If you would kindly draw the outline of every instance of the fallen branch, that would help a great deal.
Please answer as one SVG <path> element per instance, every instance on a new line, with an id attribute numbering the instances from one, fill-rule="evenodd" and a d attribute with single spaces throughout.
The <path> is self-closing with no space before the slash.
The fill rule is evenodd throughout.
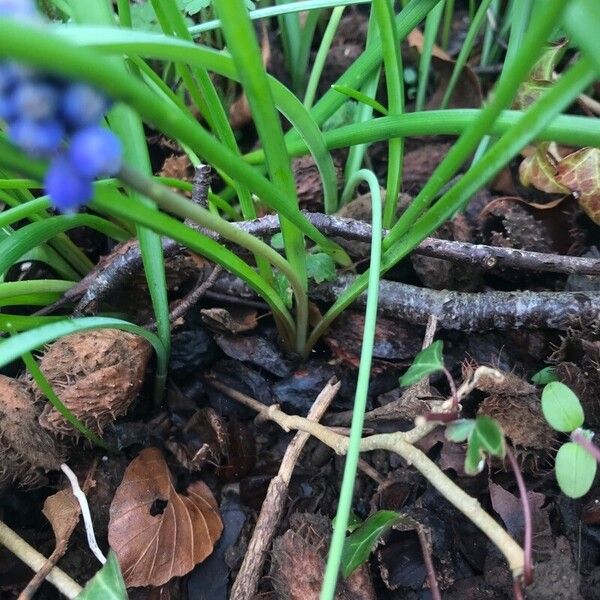
<path id="1" fill-rule="evenodd" d="M 4 522 L 0 521 L 0 544 L 2 544 L 35 572 L 43 568 L 47 561 L 47 559 L 24 540 L 14 531 L 7 526 Z M 68 575 L 58 567 L 54 567 L 45 578 L 58 589 L 63 594 L 70 599 L 76 598 L 82 591 L 82 587 Z"/>
<path id="2" fill-rule="evenodd" d="M 529 291 L 509 292 L 490 292 L 468 293 L 432 290 L 392 281 L 382 280 L 380 284 L 379 309 L 381 314 L 390 318 L 399 318 L 414 324 L 425 324 L 430 315 L 437 317 L 440 328 L 467 332 L 529 328 L 533 329 L 546 328 L 564 330 L 570 327 L 597 321 L 600 315 L 600 292 L 533 292 Z M 336 301 L 354 281 L 354 276 L 341 275 L 335 281 L 311 287 L 309 293 L 312 299 L 330 302 Z M 363 307 L 367 301 L 364 293 L 356 301 L 356 306 Z"/>
<path id="3" fill-rule="evenodd" d="M 231 591 L 230 600 L 249 600 L 254 598 L 268 550 L 281 517 L 287 498 L 287 492 L 295 465 L 304 446 L 310 437 L 308 433 L 299 432 L 294 437 L 287 448 L 281 463 L 278 473 L 271 481 L 250 541 L 241 566 Z M 317 421 L 322 417 L 335 397 L 341 384 L 330 381 L 317 397 L 307 416 L 308 420 Z"/>
<path id="4" fill-rule="evenodd" d="M 421 451 L 412 445 L 416 438 L 420 439 L 426 430 L 434 424 L 428 423 L 417 427 L 412 431 L 373 435 L 362 439 L 360 446 L 361 452 L 380 450 L 389 450 L 399 455 L 410 465 L 414 466 L 436 489 L 443 496 L 485 533 L 504 555 L 515 579 L 519 578 L 523 574 L 524 560 L 523 550 L 515 541 L 481 506 L 478 501 L 467 494 L 448 477 Z M 346 454 L 349 444 L 349 438 L 334 432 L 330 428 L 296 415 L 289 415 L 280 410 L 278 406 L 266 406 L 254 399 L 228 387 L 215 380 L 211 380 L 210 384 L 232 398 L 258 412 L 261 418 L 275 422 L 286 431 L 297 430 L 309 433 L 339 454 Z M 444 410 L 452 409 L 453 401 L 445 402 Z M 419 430 L 415 436 L 414 430 Z"/>
<path id="5" fill-rule="evenodd" d="M 600 259 L 549 254 L 499 247 L 427 238 L 414 250 L 415 254 L 447 260 L 468 266 L 474 266 L 487 270 L 495 268 L 510 268 L 544 272 L 587 275 L 600 275 Z M 74 314 L 95 312 L 103 299 L 108 297 L 122 286 L 142 269 L 142 258 L 137 241 L 128 241 L 110 255 L 103 258 L 94 270 L 67 292 L 61 300 L 37 314 L 45 314 L 69 302 L 78 302 Z M 304 213 L 307 219 L 323 233 L 351 242 L 359 241 L 369 243 L 371 236 L 371 226 L 366 222 L 316 213 Z M 260 238 L 270 236 L 281 231 L 277 215 L 269 215 L 255 220 L 235 223 L 241 229 Z M 164 256 L 170 257 L 185 252 L 185 248 L 170 239 L 162 239 Z M 348 250 L 352 251 L 353 244 L 346 244 Z"/>

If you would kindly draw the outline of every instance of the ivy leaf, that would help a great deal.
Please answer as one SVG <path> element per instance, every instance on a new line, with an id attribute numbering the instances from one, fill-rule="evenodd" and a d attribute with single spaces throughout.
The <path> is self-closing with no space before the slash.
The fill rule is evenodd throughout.
<path id="1" fill-rule="evenodd" d="M 535 153 L 525 158 L 519 165 L 519 174 L 520 182 L 525 186 L 532 186 L 541 191 L 549 193 L 556 193 L 569 194 L 569 189 L 557 179 L 557 168 L 556 161 L 553 160 L 549 152 L 549 143 L 545 142 L 538 145 Z"/>
<path id="2" fill-rule="evenodd" d="M 271 246 L 275 249 L 280 250 L 284 249 L 284 244 L 283 235 L 280 231 L 271 237 Z"/>
<path id="3" fill-rule="evenodd" d="M 206 7 L 211 6 L 212 0 L 183 0 L 183 9 L 188 15 L 192 15 L 196 14 Z"/>
<path id="4" fill-rule="evenodd" d="M 331 257 L 324 253 L 316 253 L 314 254 L 308 254 L 306 258 L 306 267 L 308 277 L 313 279 L 318 284 L 326 281 L 330 281 L 334 279 L 336 274 L 335 269 L 335 264 Z"/>
<path id="5" fill-rule="evenodd" d="M 114 552 L 111 550 L 108 555 L 106 564 L 101 568 L 87 584 L 83 590 L 76 598 L 76 600 L 127 600 L 128 596 L 123 578 L 118 561 Z"/>
<path id="6" fill-rule="evenodd" d="M 557 181 L 577 196 L 579 206 L 596 224 L 600 224 L 600 148 L 588 147 L 576 151 L 562 158 L 557 166 Z"/>
<path id="7" fill-rule="evenodd" d="M 288 309 L 292 307 L 292 300 L 293 296 L 292 289 L 287 278 L 279 272 L 275 272 L 274 277 L 274 285 L 275 289 L 284 302 Z"/>
<path id="8" fill-rule="evenodd" d="M 591 487 L 595 477 L 597 466 L 595 458 L 579 445 L 572 442 L 567 442 L 560 449 L 557 454 L 555 462 L 555 471 L 557 480 L 560 487 L 564 494 L 572 498 L 578 498 L 586 494 Z"/>
<path id="9" fill-rule="evenodd" d="M 475 423 L 474 435 L 478 438 L 482 449 L 488 452 L 489 454 L 503 458 L 506 452 L 505 440 L 503 432 L 497 421 L 489 416 L 481 415 L 476 418 Z"/>
<path id="10" fill-rule="evenodd" d="M 584 413 L 580 401 L 573 391 L 565 385 L 557 381 L 555 381 L 546 385 L 542 393 L 542 409 L 544 416 L 551 427 L 557 431 L 564 432 L 570 432 L 580 427 L 584 421 Z"/>
<path id="11" fill-rule="evenodd" d="M 485 463 L 484 460 L 485 453 L 480 440 L 475 429 L 474 428 L 468 442 L 464 468 L 466 474 L 471 475 L 475 475 L 481 472 Z"/>
<path id="12" fill-rule="evenodd" d="M 400 379 L 399 382 L 401 386 L 409 386 L 416 383 L 425 377 L 439 371 L 443 370 L 444 367 L 442 354 L 443 344 L 442 340 L 437 340 L 429 346 L 418 353 L 415 357 L 412 364 Z"/>
<path id="13" fill-rule="evenodd" d="M 537 385 L 545 385 L 552 382 L 557 380 L 554 367 L 549 366 L 542 369 L 536 373 L 530 378 L 532 382 Z"/>
<path id="14" fill-rule="evenodd" d="M 379 511 L 370 516 L 365 522 L 346 538 L 342 554 L 342 574 L 347 578 L 362 564 L 367 560 L 376 543 L 383 533 L 401 518 L 396 511 Z"/>
<path id="15" fill-rule="evenodd" d="M 465 442 L 471 435 L 475 427 L 475 419 L 458 419 L 448 424 L 445 430 L 445 437 L 450 441 L 457 443 Z"/>

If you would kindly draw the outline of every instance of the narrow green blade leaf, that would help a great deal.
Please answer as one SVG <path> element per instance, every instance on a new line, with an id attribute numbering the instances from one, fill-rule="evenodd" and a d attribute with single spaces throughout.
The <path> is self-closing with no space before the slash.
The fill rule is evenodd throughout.
<path id="1" fill-rule="evenodd" d="M 114 552 L 110 550 L 106 563 L 87 584 L 82 592 L 77 596 L 76 600 L 128 600 L 127 592 L 118 561 Z"/>
<path id="2" fill-rule="evenodd" d="M 482 448 L 492 455 L 500 457 L 504 457 L 506 452 L 505 441 L 503 431 L 496 420 L 486 415 L 479 415 L 475 421 L 475 427 L 474 431 L 480 443 Z"/>
<path id="3" fill-rule="evenodd" d="M 342 555 L 342 570 L 344 577 L 349 577 L 353 571 L 367 560 L 376 543 L 383 533 L 390 527 L 400 518 L 397 512 L 393 511 L 379 511 L 372 515 L 357 529 L 350 535 L 346 539 Z"/>
<path id="4" fill-rule="evenodd" d="M 448 440 L 456 443 L 460 443 L 466 441 L 472 433 L 475 427 L 475 420 L 471 419 L 459 419 L 448 424 L 445 431 L 445 436 Z"/>
<path id="5" fill-rule="evenodd" d="M 556 456 L 555 465 L 556 478 L 561 489 L 566 495 L 572 498 L 578 498 L 586 494 L 591 487 L 596 474 L 597 464 L 595 459 L 582 447 L 572 442 L 567 442 L 560 449 Z"/>
<path id="6" fill-rule="evenodd" d="M 409 386 L 416 383 L 425 377 L 434 373 L 440 371 L 444 368 L 442 353 L 443 347 L 443 341 L 437 340 L 416 355 L 412 364 L 406 372 L 400 379 L 400 386 Z"/>
<path id="7" fill-rule="evenodd" d="M 562 432 L 570 432 L 576 429 L 582 425 L 584 421 L 584 415 L 582 407 L 578 398 L 567 386 L 557 381 L 554 381 L 545 386 L 542 395 L 542 408 L 544 416 L 550 425 L 556 430 Z"/>

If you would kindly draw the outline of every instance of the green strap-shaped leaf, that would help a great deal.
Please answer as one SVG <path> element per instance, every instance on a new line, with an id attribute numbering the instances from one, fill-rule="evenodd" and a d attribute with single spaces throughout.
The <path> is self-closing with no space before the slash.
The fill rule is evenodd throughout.
<path id="1" fill-rule="evenodd" d="M 77 596 L 76 600 L 127 600 L 128 596 L 126 588 L 117 558 L 114 552 L 110 550 L 106 563 L 87 584 L 82 592 Z"/>

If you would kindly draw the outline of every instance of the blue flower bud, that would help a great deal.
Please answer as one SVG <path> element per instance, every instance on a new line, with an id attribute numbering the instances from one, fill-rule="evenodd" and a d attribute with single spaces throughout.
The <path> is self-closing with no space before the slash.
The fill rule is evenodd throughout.
<path id="1" fill-rule="evenodd" d="M 49 82 L 37 81 L 27 81 L 17 86 L 12 95 L 12 99 L 16 113 L 23 118 L 38 121 L 50 119 L 54 117 L 57 109 L 59 97 L 59 93 L 56 86 Z"/>
<path id="2" fill-rule="evenodd" d="M 40 20 L 40 15 L 34 0 L 0 0 L 0 18 L 5 17 L 11 18 L 24 21 L 36 21 Z"/>
<path id="3" fill-rule="evenodd" d="M 93 188 L 92 181 L 88 178 L 82 175 L 73 165 L 66 155 L 59 155 L 54 159 L 49 167 L 44 180 L 44 187 L 45 191 L 50 197 L 54 205 L 62 212 L 74 212 L 82 205 L 91 200 L 93 196 Z"/>
<path id="4" fill-rule="evenodd" d="M 81 174 L 92 179 L 98 177 L 115 175 L 119 170 L 122 162 L 122 149 L 120 141 L 112 132 L 100 126 L 96 125 L 77 132 L 72 138 L 69 150 L 69 157 L 72 163 Z"/>
<path id="5" fill-rule="evenodd" d="M 64 117 L 70 127 L 77 129 L 97 124 L 109 107 L 109 102 L 99 91 L 87 84 L 81 83 L 75 83 L 68 86 L 63 94 L 61 110 Z"/>
<path id="6" fill-rule="evenodd" d="M 26 152 L 35 157 L 42 157 L 49 156 L 58 150 L 64 135 L 64 130 L 61 124 L 55 120 L 39 121 L 34 121 L 27 119 L 18 118 L 10 124 L 8 132 L 10 140 Z"/>

